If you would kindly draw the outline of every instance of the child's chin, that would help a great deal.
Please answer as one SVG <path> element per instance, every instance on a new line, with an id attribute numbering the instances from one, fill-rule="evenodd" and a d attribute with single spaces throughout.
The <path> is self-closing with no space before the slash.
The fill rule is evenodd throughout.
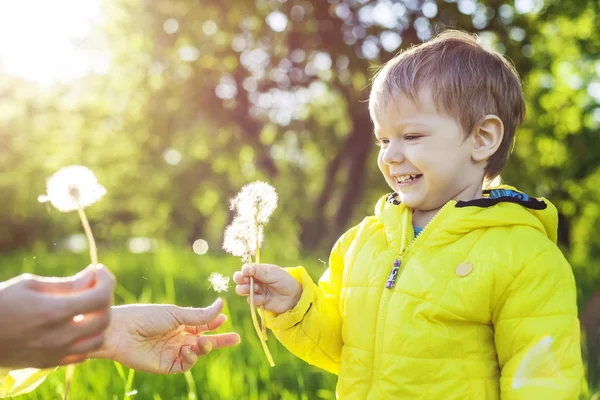
<path id="1" fill-rule="evenodd" d="M 416 196 L 408 196 L 404 195 L 400 192 L 397 192 L 398 195 L 401 202 L 402 203 L 409 208 L 414 209 L 418 209 L 422 202 L 421 200 L 414 197 Z"/>

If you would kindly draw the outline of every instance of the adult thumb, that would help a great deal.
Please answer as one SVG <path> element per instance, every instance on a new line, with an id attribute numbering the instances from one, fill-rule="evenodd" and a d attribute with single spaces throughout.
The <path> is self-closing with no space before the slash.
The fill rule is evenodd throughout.
<path id="1" fill-rule="evenodd" d="M 45 277 L 33 276 L 28 282 L 27 286 L 34 290 L 41 292 L 55 294 L 69 294 L 79 292 L 88 289 L 94 285 L 96 280 L 95 276 L 96 266 L 91 265 L 86 268 L 75 275 L 68 277 L 61 278 L 55 277 Z"/>
<path id="2" fill-rule="evenodd" d="M 181 325 L 198 326 L 210 323 L 218 317 L 224 305 L 223 300 L 219 298 L 213 304 L 208 307 L 202 308 L 190 308 L 174 307 L 171 311 L 173 316 L 177 321 Z"/>

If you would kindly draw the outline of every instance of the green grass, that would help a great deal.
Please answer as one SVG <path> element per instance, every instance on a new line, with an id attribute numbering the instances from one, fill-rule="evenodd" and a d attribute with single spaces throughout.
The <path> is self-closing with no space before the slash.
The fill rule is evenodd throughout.
<path id="1" fill-rule="evenodd" d="M 242 337 L 242 343 L 237 347 L 215 351 L 200 359 L 195 367 L 186 374 L 160 376 L 132 371 L 107 360 L 90 360 L 76 367 L 70 399 L 149 399 L 153 400 L 180 399 L 238 399 L 259 400 L 276 399 L 289 400 L 335 399 L 335 376 L 322 371 L 294 357 L 271 334 L 268 343 L 276 363 L 275 369 L 269 366 L 251 322 L 246 300 L 238 296 L 231 290 L 220 295 L 226 301 L 225 312 L 230 318 L 220 331 L 238 331 Z M 217 271 L 229 276 L 241 266 L 236 258 L 222 256 L 199 256 L 187 250 L 164 248 L 156 253 L 138 255 L 127 252 L 101 251 L 101 259 L 117 277 L 115 304 L 146 303 L 175 303 L 182 306 L 207 306 L 219 296 L 209 288 L 208 275 Z M 87 265 L 89 261 L 84 254 L 38 252 L 34 254 L 13 254 L 0 257 L 0 281 L 25 272 L 48 276 L 64 276 L 73 274 Z M 64 391 L 64 367 L 52 374 L 35 392 L 15 398 L 20 399 L 61 399 Z M 323 273 L 323 264 L 315 258 L 304 263 L 314 277 Z M 586 388 L 581 398 L 600 400 L 600 393 Z M 270 262 L 279 262 L 266 254 L 264 260 Z"/>
<path id="2" fill-rule="evenodd" d="M 71 390 L 71 399 L 215 399 L 249 399 L 253 400 L 282 399 L 334 399 L 336 377 L 320 370 L 294 357 L 271 334 L 268 343 L 276 363 L 274 368 L 270 367 L 252 325 L 246 300 L 232 290 L 219 294 L 226 302 L 225 314 L 230 318 L 219 331 L 238 331 L 242 337 L 242 343 L 237 347 L 215 351 L 200 359 L 194 368 L 186 374 L 160 376 L 132 371 L 113 362 L 102 360 L 90 360 L 76 367 Z M 182 306 L 205 306 L 211 304 L 219 295 L 209 288 L 208 274 L 217 271 L 229 276 L 242 265 L 236 258 L 221 256 L 199 256 L 184 250 L 163 249 L 157 253 L 137 255 L 126 252 L 101 252 L 101 259 L 117 277 L 115 304 L 144 303 L 175 303 Z M 85 254 L 42 254 L 16 254 L 1 257 L 0 281 L 25 272 L 50 276 L 65 276 L 77 272 L 89 262 Z M 34 393 L 17 397 L 17 399 L 60 399 L 64 391 L 64 367 L 52 374 Z M 316 260 L 311 266 L 317 276 L 323 270 L 322 264 Z"/>

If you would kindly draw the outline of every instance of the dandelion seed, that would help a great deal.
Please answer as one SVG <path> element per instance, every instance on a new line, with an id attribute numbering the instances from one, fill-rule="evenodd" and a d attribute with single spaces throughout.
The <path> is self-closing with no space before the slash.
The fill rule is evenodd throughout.
<path id="1" fill-rule="evenodd" d="M 213 272 L 215 273 L 211 273 L 208 279 L 210 283 L 212 288 L 218 293 L 227 291 L 229 288 L 230 277 L 226 277 L 219 273 Z"/>
<path id="2" fill-rule="evenodd" d="M 238 194 L 231 202 L 231 210 L 237 210 L 240 216 L 247 218 L 255 218 L 259 225 L 263 225 L 267 223 L 277 206 L 278 197 L 274 188 L 265 182 L 257 181 L 252 183 L 245 185 Z"/>
<path id="3" fill-rule="evenodd" d="M 69 212 L 90 206 L 96 202 L 106 194 L 106 189 L 98 183 L 97 179 L 91 170 L 84 166 L 78 165 L 72 165 L 61 169 L 53 175 L 47 181 L 47 194 L 38 196 L 38 201 L 43 202 L 49 202 L 61 212 Z"/>

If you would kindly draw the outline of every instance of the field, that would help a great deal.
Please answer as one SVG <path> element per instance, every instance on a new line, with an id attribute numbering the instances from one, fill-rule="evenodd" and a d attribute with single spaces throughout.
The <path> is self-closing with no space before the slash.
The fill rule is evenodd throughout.
<path id="1" fill-rule="evenodd" d="M 136 372 L 107 360 L 90 360 L 76 367 L 70 399 L 178 399 L 195 400 L 246 399 L 250 400 L 285 399 L 335 399 L 335 376 L 322 371 L 296 358 L 285 350 L 271 334 L 268 342 L 276 363 L 274 368 L 269 367 L 251 323 L 247 303 L 231 289 L 220 296 L 227 302 L 225 312 L 230 318 L 221 330 L 240 332 L 243 341 L 238 347 L 215 351 L 201 359 L 191 371 L 182 375 L 159 376 Z M 218 295 L 209 287 L 208 274 L 218 271 L 230 277 L 240 265 L 237 259 L 224 256 L 198 256 L 190 250 L 164 248 L 154 253 L 136 254 L 125 252 L 102 252 L 102 261 L 115 273 L 118 282 L 115 297 L 115 304 L 146 303 L 175 303 L 182 306 L 203 306 L 211 304 Z M 23 272 L 52 276 L 71 275 L 87 264 L 86 254 L 52 253 L 42 251 L 34 253 L 19 253 L 1 257 L 0 281 Z M 60 399 L 64 392 L 64 367 L 53 374 L 33 393 L 21 396 L 16 399 Z M 321 261 L 308 259 L 304 264 L 314 277 L 318 277 L 324 269 Z M 581 399 L 600 399 L 600 392 L 592 396 L 587 389 Z M 264 259 L 271 261 L 267 252 Z"/>
<path id="2" fill-rule="evenodd" d="M 226 302 L 226 313 L 230 318 L 221 330 L 234 330 L 241 334 L 242 342 L 238 347 L 216 351 L 202 358 L 192 370 L 184 375 L 159 376 L 131 371 L 113 362 L 102 360 L 89 360 L 76 368 L 70 399 L 216 399 L 247 399 L 251 400 L 282 399 L 334 399 L 335 377 L 303 362 L 286 351 L 271 334 L 268 342 L 276 363 L 274 369 L 269 366 L 252 325 L 246 301 L 240 297 L 230 288 L 229 292 L 220 294 Z M 173 303 L 184 306 L 203 306 L 211 304 L 218 296 L 209 286 L 207 278 L 210 273 L 217 271 L 229 276 L 240 266 L 239 261 L 231 257 L 198 256 L 191 251 L 165 249 L 153 254 L 107 253 L 101 256 L 102 262 L 111 268 L 118 280 L 115 299 L 115 304 L 125 304 L 138 302 Z M 1 257 L 0 281 L 25 271 L 42 275 L 66 275 L 74 273 L 87 263 L 86 255 L 41 253 L 35 255 L 21 254 Z M 34 393 L 18 397 L 18 399 L 60 399 L 64 390 L 64 367 L 47 379 Z M 317 277 L 323 265 L 317 261 L 310 266 Z"/>

